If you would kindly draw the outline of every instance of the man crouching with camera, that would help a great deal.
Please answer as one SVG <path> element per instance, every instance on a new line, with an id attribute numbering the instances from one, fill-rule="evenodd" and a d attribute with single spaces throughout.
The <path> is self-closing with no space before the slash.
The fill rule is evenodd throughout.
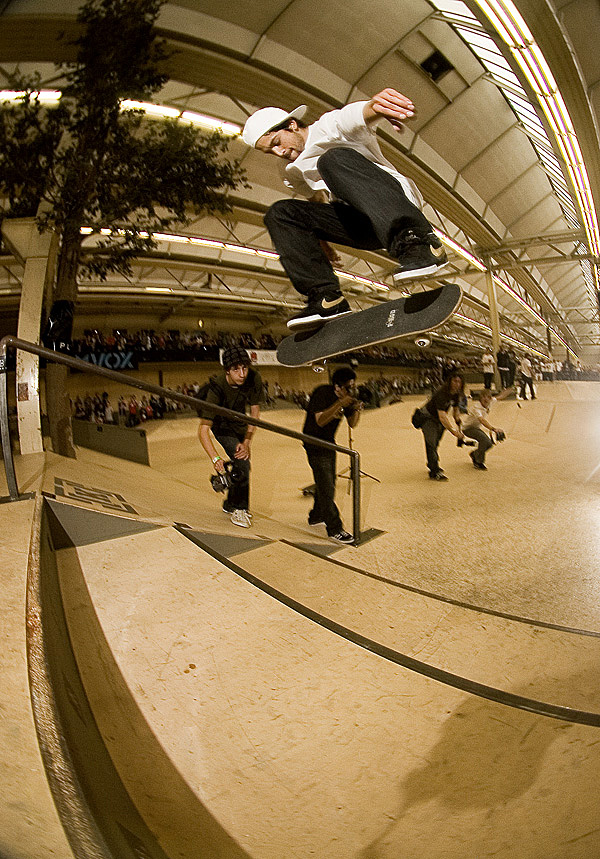
<path id="1" fill-rule="evenodd" d="M 238 420 L 215 415 L 212 419 L 205 417 L 199 405 L 198 411 L 201 419 L 198 433 L 200 442 L 213 464 L 216 474 L 212 479 L 213 487 L 218 491 L 228 490 L 222 509 L 231 516 L 232 524 L 247 528 L 251 525 L 249 505 L 250 449 L 255 427 Z M 248 405 L 250 417 L 258 419 L 260 415 L 260 404 L 262 400 L 263 384 L 259 373 L 250 366 L 251 362 L 247 351 L 238 345 L 223 349 L 222 363 L 224 371 L 210 380 L 210 385 L 204 401 L 244 414 Z M 211 437 L 210 430 L 223 449 L 233 465 L 226 463 L 216 450 Z"/>
<path id="2" fill-rule="evenodd" d="M 333 443 L 335 442 L 335 435 L 342 418 L 345 417 L 350 427 L 357 426 L 363 404 L 356 396 L 355 386 L 356 374 L 350 367 L 336 369 L 332 375 L 331 384 L 321 385 L 314 389 L 308 403 L 303 433 Z M 326 524 L 328 536 L 337 542 L 349 544 L 353 543 L 353 537 L 343 527 L 339 511 L 334 501 L 336 476 L 336 452 L 307 443 L 304 445 L 315 483 L 314 504 L 308 518 L 309 525 Z"/>

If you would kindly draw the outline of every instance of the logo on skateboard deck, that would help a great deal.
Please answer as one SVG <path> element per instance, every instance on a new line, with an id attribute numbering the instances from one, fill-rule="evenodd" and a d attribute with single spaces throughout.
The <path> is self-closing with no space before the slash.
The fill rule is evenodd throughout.
<path id="1" fill-rule="evenodd" d="M 391 327 L 393 326 L 396 314 L 396 310 L 391 310 L 389 314 L 388 315 L 386 323 L 386 327 Z"/>

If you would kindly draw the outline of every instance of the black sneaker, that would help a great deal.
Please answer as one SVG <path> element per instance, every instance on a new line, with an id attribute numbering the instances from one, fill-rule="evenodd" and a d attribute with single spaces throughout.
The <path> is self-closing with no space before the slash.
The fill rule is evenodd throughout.
<path id="1" fill-rule="evenodd" d="M 347 301 L 341 292 L 336 293 L 328 293 L 308 302 L 304 309 L 290 318 L 287 323 L 287 328 L 294 329 L 313 326 L 325 323 L 340 316 L 342 316 L 352 313 L 351 309 Z"/>
<path id="2" fill-rule="evenodd" d="M 399 259 L 400 265 L 393 274 L 394 281 L 398 281 L 433 274 L 442 268 L 447 264 L 447 256 L 441 241 L 435 233 L 431 232 L 420 236 L 412 230 L 407 230 L 397 235 L 391 250 L 392 255 Z"/>
<path id="3" fill-rule="evenodd" d="M 471 457 L 473 465 L 476 469 L 481 470 L 487 470 L 487 467 L 483 464 L 485 463 L 477 461 L 474 457 L 475 453 L 476 452 L 473 452 L 468 455 Z"/>
<path id="4" fill-rule="evenodd" d="M 342 529 L 338 533 L 328 536 L 333 540 L 345 544 L 353 544 L 354 540 L 353 536 L 349 533 Z"/>
<path id="5" fill-rule="evenodd" d="M 439 481 L 446 481 L 448 480 L 447 476 L 443 473 L 444 472 L 440 470 L 436 472 L 430 472 L 429 475 L 429 479 Z"/>

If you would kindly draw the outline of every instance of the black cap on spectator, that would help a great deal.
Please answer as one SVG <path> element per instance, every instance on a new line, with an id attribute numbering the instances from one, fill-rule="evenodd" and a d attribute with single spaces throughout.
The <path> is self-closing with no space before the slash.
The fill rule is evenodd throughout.
<path id="1" fill-rule="evenodd" d="M 235 346 L 226 347 L 223 351 L 222 360 L 222 364 L 225 370 L 227 370 L 239 364 L 249 366 L 251 365 L 251 360 L 246 350 L 240 346 L 234 345 Z"/>

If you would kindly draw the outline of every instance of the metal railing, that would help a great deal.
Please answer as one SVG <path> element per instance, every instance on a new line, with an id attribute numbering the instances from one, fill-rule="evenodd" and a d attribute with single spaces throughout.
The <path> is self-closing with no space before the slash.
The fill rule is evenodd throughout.
<path id="1" fill-rule="evenodd" d="M 17 349 L 37 355 L 49 361 L 65 365 L 78 370 L 108 378 L 128 386 L 143 390 L 198 409 L 200 403 L 203 412 L 241 420 L 239 413 L 166 388 L 139 380 L 131 376 L 92 364 L 64 353 L 57 352 L 12 336 L 5 336 L 0 342 L 0 430 L 3 456 L 10 501 L 16 501 L 20 499 L 13 458 L 10 435 L 8 408 L 7 375 L 7 352 L 8 348 Z M 243 419 L 245 423 L 319 447 L 350 456 L 350 479 L 352 483 L 352 502 L 353 520 L 352 533 L 355 545 L 360 541 L 360 457 L 357 451 L 261 420 L 245 415 Z"/>

